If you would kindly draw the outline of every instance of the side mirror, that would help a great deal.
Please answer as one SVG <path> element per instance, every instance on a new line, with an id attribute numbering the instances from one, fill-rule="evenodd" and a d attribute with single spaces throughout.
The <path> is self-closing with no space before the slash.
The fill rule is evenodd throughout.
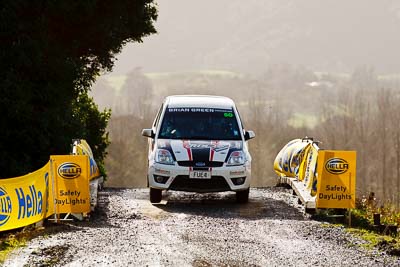
<path id="1" fill-rule="evenodd" d="M 150 138 L 154 138 L 155 136 L 155 134 L 152 129 L 143 129 L 142 132 L 142 136 L 148 137 Z"/>
<path id="2" fill-rule="evenodd" d="M 245 131 L 245 133 L 244 137 L 246 141 L 254 138 L 255 137 L 255 133 L 253 131 L 249 130 L 250 131 Z"/>

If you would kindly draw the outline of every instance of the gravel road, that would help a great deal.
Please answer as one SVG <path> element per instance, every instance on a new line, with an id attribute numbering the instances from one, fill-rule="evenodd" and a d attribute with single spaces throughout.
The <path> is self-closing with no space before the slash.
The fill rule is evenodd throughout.
<path id="1" fill-rule="evenodd" d="M 201 195 L 177 192 L 168 192 L 161 204 L 151 205 L 148 200 L 148 189 L 107 189 L 100 194 L 100 205 L 98 211 L 87 221 L 47 227 L 43 235 L 30 241 L 27 246 L 14 252 L 3 266 L 197 266 L 400 266 L 399 258 L 391 257 L 382 252 L 368 250 L 361 248 L 362 241 L 345 232 L 343 228 L 311 220 L 304 214 L 290 190 L 282 188 L 267 188 L 265 189 L 252 189 L 250 193 L 250 202 L 246 204 L 236 204 L 234 193 L 205 194 Z"/>

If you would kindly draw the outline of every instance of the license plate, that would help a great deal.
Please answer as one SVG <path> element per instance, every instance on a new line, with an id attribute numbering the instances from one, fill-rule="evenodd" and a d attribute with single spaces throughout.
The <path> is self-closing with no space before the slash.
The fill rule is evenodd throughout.
<path id="1" fill-rule="evenodd" d="M 196 179 L 211 179 L 211 172 L 209 171 L 191 171 L 189 174 L 189 178 Z"/>

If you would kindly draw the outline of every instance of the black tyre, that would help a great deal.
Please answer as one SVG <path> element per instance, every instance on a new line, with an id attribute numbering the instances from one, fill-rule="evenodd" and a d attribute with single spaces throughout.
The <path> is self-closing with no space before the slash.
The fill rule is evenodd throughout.
<path id="1" fill-rule="evenodd" d="M 150 202 L 153 203 L 160 203 L 162 199 L 162 190 L 153 188 L 150 188 Z"/>
<path id="2" fill-rule="evenodd" d="M 237 191 L 236 194 L 236 202 L 239 203 L 247 203 L 249 198 L 249 189 L 248 189 L 241 191 Z"/>

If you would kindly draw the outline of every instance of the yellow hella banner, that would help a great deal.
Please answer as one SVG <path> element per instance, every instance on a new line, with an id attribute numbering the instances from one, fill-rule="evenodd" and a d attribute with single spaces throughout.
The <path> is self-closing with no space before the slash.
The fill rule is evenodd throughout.
<path id="1" fill-rule="evenodd" d="M 55 178 L 54 189 L 54 193 L 55 213 L 85 213 L 90 212 L 89 174 L 89 159 L 87 155 L 65 156 L 61 155 L 51 156 L 51 162 L 53 166 L 53 174 Z"/>
<path id="2" fill-rule="evenodd" d="M 19 177 L 0 180 L 0 231 L 3 231 L 13 229 L 36 223 L 48 217 L 54 213 L 54 206 L 52 200 L 51 179 L 49 171 L 50 169 L 50 165 L 48 162 L 44 167 L 32 173 Z"/>
<path id="3" fill-rule="evenodd" d="M 355 208 L 356 174 L 356 151 L 331 151 L 327 150 L 321 151 L 318 152 L 317 174 L 318 172 L 318 187 L 316 201 L 316 208 Z"/>
<path id="4" fill-rule="evenodd" d="M 86 155 L 69 155 L 67 156 L 50 156 L 50 162 L 40 169 L 32 173 L 20 177 L 4 179 L 0 179 L 0 231 L 4 231 L 21 227 L 36 223 L 54 214 L 67 213 L 85 213 L 90 212 L 89 171 L 89 157 Z"/>

